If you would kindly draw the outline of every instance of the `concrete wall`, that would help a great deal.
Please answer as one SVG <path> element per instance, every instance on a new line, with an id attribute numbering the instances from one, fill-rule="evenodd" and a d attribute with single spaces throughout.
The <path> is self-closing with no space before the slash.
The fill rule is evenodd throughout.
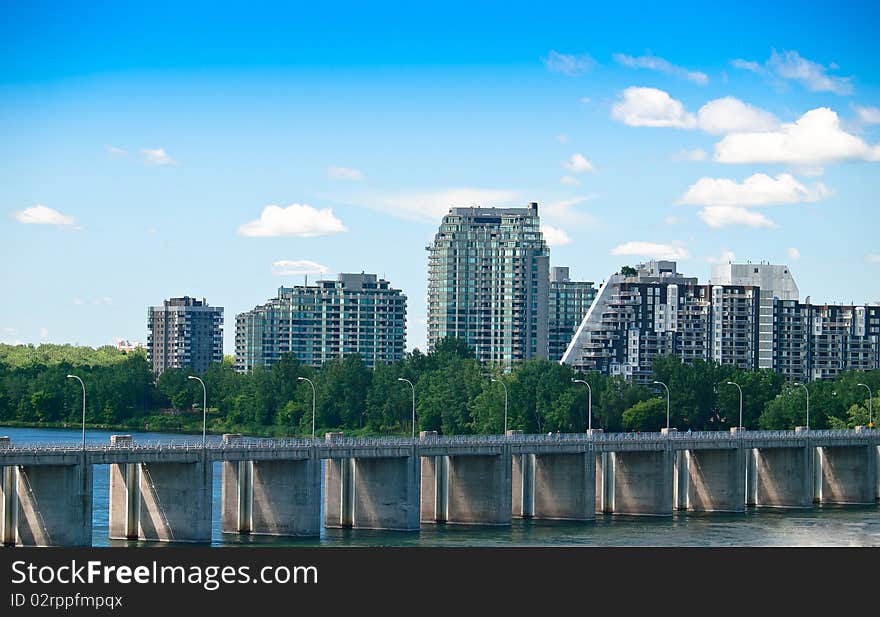
<path id="1" fill-rule="evenodd" d="M 813 477 L 814 447 L 795 447 L 793 448 L 768 448 L 756 449 L 754 456 L 755 484 L 755 505 L 761 507 L 785 507 L 789 508 L 810 507 L 813 501 Z"/>
<path id="2" fill-rule="evenodd" d="M 614 493 L 614 452 L 602 452 L 595 454 L 595 480 L 596 494 L 595 511 L 598 513 L 609 514 L 613 513 Z"/>
<path id="3" fill-rule="evenodd" d="M 15 545 L 16 535 L 17 498 L 16 493 L 16 468 L 12 466 L 4 466 L 0 468 L 0 545 L 7 546 Z"/>
<path id="4" fill-rule="evenodd" d="M 819 503 L 854 504 L 874 504 L 876 499 L 877 475 L 877 449 L 874 445 L 862 447 L 827 447 L 819 448 L 820 483 L 818 497 Z"/>
<path id="5" fill-rule="evenodd" d="M 519 454 L 512 456 L 512 516 L 516 518 L 533 518 L 535 513 L 535 454 Z"/>
<path id="6" fill-rule="evenodd" d="M 330 459 L 324 460 L 324 525 L 329 528 L 352 527 L 353 488 L 353 471 L 354 463 L 352 459 Z"/>
<path id="7" fill-rule="evenodd" d="M 596 476 L 594 455 L 591 451 L 582 453 L 545 455 L 534 455 L 534 519 L 583 520 L 591 520 L 595 518 L 595 486 Z"/>
<path id="8" fill-rule="evenodd" d="M 448 490 L 448 475 L 449 461 L 447 456 L 429 456 L 421 458 L 420 467 L 420 521 L 426 523 L 435 523 L 446 522 L 447 518 Z"/>
<path id="9" fill-rule="evenodd" d="M 314 458 L 300 460 L 269 460 L 252 462 L 252 507 L 250 529 L 251 533 L 280 536 L 318 536 L 320 532 L 320 498 L 321 460 Z"/>
<path id="10" fill-rule="evenodd" d="M 614 453 L 614 487 L 613 514 L 648 515 L 667 516 L 672 514 L 673 502 L 673 452 L 667 449 L 655 451 L 624 451 Z"/>
<path id="11" fill-rule="evenodd" d="M 211 518 L 212 464 L 205 456 L 196 462 L 180 463 L 144 463 L 140 465 L 139 483 L 140 495 L 139 538 L 146 540 L 177 542 L 211 542 Z"/>
<path id="12" fill-rule="evenodd" d="M 16 544 L 27 546 L 90 546 L 92 538 L 92 498 L 93 486 L 92 467 L 84 462 L 73 465 L 46 465 L 22 466 L 18 468 L 17 490 L 18 507 Z"/>
<path id="13" fill-rule="evenodd" d="M 507 525 L 511 524 L 512 502 L 512 463 L 509 451 L 505 448 L 504 453 L 496 455 L 455 456 L 449 457 L 447 523 L 481 524 L 488 525 Z"/>
<path id="14" fill-rule="evenodd" d="M 400 458 L 361 458 L 354 461 L 354 494 L 352 524 L 353 528 L 397 530 L 418 530 L 420 526 L 420 503 L 421 459 L 413 452 L 412 456 Z"/>
<path id="15" fill-rule="evenodd" d="M 221 496 L 221 533 L 227 533 L 238 534 L 251 532 L 251 525 L 253 502 L 252 480 L 253 466 L 251 461 L 224 461 L 222 465 Z"/>
<path id="16" fill-rule="evenodd" d="M 685 504 L 687 510 L 709 512 L 743 512 L 745 508 L 746 491 L 745 464 L 745 449 L 718 449 L 716 450 L 694 450 L 685 452 L 686 469 L 682 476 L 687 482 L 687 498 Z"/>
<path id="17" fill-rule="evenodd" d="M 139 472 L 137 464 L 110 464 L 109 469 L 109 510 L 108 514 L 109 534 L 110 539 L 137 539 L 138 534 L 139 506 Z M 111 435 L 110 441 L 112 445 L 132 444 L 132 439 L 130 435 Z"/>

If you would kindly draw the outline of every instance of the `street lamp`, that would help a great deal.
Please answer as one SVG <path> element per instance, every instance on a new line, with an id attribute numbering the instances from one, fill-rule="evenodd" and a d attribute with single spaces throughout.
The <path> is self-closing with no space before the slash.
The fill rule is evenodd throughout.
<path id="1" fill-rule="evenodd" d="M 312 405 L 312 428 L 311 435 L 313 440 L 315 437 L 315 430 L 316 408 L 316 392 L 314 384 L 309 378 L 304 377 L 297 377 L 297 381 L 305 381 L 309 383 L 311 387 L 313 396 Z"/>
<path id="2" fill-rule="evenodd" d="M 203 439 L 202 441 L 203 449 L 206 445 L 206 397 L 207 399 L 206 391 L 206 387 L 203 381 L 199 377 L 195 376 L 188 376 L 187 379 L 190 380 L 197 380 L 201 385 L 203 392 Z"/>
<path id="3" fill-rule="evenodd" d="M 653 383 L 654 384 L 662 385 L 666 391 L 667 407 L 667 425 L 666 427 L 668 432 L 670 425 L 670 394 L 668 386 L 664 382 L 654 380 Z"/>
<path id="4" fill-rule="evenodd" d="M 508 390 L 506 384 L 502 380 L 491 378 L 491 382 L 500 383 L 504 389 L 505 396 L 504 419 L 504 435 L 507 435 L 508 425 Z"/>
<path id="5" fill-rule="evenodd" d="M 415 391 L 413 383 L 409 380 L 404 378 L 398 378 L 397 381 L 402 382 L 408 383 L 411 388 L 412 392 L 412 439 L 415 435 L 415 418 L 416 404 Z"/>
<path id="6" fill-rule="evenodd" d="M 592 431 L 591 426 L 592 410 L 591 412 L 592 404 L 592 390 L 590 385 L 587 381 L 578 379 L 571 378 L 573 383 L 579 383 L 587 386 L 588 390 L 588 431 Z"/>
<path id="7" fill-rule="evenodd" d="M 741 387 L 736 383 L 732 381 L 727 381 L 726 384 L 736 386 L 739 392 L 739 429 L 742 430 L 743 426 L 743 420 L 742 416 L 743 412 L 743 395 Z"/>
<path id="8" fill-rule="evenodd" d="M 869 425 L 868 423 L 869 428 L 873 428 L 873 415 L 872 410 L 873 394 L 871 388 L 866 384 L 862 383 L 858 383 L 857 386 L 865 387 L 868 391 L 869 395 L 868 408 L 869 406 Z"/>
<path id="9" fill-rule="evenodd" d="M 85 450 L 85 425 L 86 403 L 86 392 L 84 384 L 82 379 L 75 375 L 69 374 L 65 377 L 75 379 L 79 381 L 81 385 L 82 389 L 82 449 Z"/>
<path id="10" fill-rule="evenodd" d="M 806 430 L 809 430 L 810 425 L 809 424 L 809 391 L 806 385 L 798 382 L 796 382 L 792 385 L 797 386 L 804 388 L 806 395 Z"/>

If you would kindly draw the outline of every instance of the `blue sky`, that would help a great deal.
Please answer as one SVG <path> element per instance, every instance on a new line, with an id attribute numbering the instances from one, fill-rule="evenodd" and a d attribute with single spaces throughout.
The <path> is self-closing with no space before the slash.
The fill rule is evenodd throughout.
<path id="1" fill-rule="evenodd" d="M 880 255 L 874 211 L 880 180 L 880 77 L 876 62 L 877 3 L 677 3 L 675 7 L 638 2 L 597 7 L 582 3 L 452 3 L 434 5 L 336 3 L 323 7 L 250 1 L 216 8 L 213 3 L 1 3 L 0 12 L 0 342 L 107 344 L 119 338 L 145 340 L 146 307 L 174 295 L 192 294 L 226 308 L 225 353 L 232 353 L 234 315 L 271 298 L 280 286 L 361 269 L 385 276 L 409 296 L 409 346 L 425 347 L 426 246 L 449 205 L 512 205 L 539 202 L 554 265 L 569 265 L 575 278 L 600 281 L 620 267 L 653 257 L 677 257 L 682 271 L 707 279 L 711 260 L 788 262 L 803 293 L 816 301 L 865 303 L 880 301 Z"/>

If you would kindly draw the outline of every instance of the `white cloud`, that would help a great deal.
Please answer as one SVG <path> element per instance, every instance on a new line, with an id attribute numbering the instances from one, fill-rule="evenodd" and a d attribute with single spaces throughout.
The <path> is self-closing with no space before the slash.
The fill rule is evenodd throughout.
<path id="1" fill-rule="evenodd" d="M 689 187 L 685 193 L 679 198 L 678 203 L 691 205 L 714 206 L 760 206 L 774 204 L 783 204 L 818 201 L 830 193 L 823 183 L 817 183 L 811 187 L 807 187 L 789 174 L 779 174 L 774 178 L 762 173 L 756 173 L 740 183 L 732 179 L 703 177 Z"/>
<path id="2" fill-rule="evenodd" d="M 643 127 L 668 127 L 690 129 L 697 127 L 697 119 L 693 114 L 686 112 L 682 103 L 672 97 L 665 91 L 653 88 L 641 87 L 629 87 L 623 91 L 621 100 L 614 104 L 612 108 L 612 118 L 630 126 Z"/>
<path id="3" fill-rule="evenodd" d="M 573 177 L 568 175 L 561 177 L 560 181 L 563 185 L 572 186 L 580 186 L 580 181 Z"/>
<path id="4" fill-rule="evenodd" d="M 577 55 L 560 53 L 552 49 L 543 61 L 547 69 L 552 72 L 564 74 L 570 76 L 578 76 L 582 75 L 588 71 L 595 65 L 595 61 L 587 54 L 581 54 Z"/>
<path id="5" fill-rule="evenodd" d="M 102 298 L 97 298 L 92 301 L 92 304 L 97 305 L 109 305 L 113 303 L 113 299 L 109 297 L 100 297 Z"/>
<path id="6" fill-rule="evenodd" d="M 683 221 L 681 218 L 673 216 L 668 216 L 664 218 L 664 224 L 670 226 L 681 224 Z"/>
<path id="7" fill-rule="evenodd" d="M 365 179 L 365 176 L 362 171 L 352 168 L 337 166 L 332 166 L 327 168 L 327 177 L 336 180 L 361 181 Z"/>
<path id="8" fill-rule="evenodd" d="M 805 113 L 796 122 L 782 124 L 776 131 L 739 133 L 727 135 L 715 145 L 715 160 L 724 163 L 784 163 L 800 165 L 815 165 L 852 159 L 880 160 L 880 146 L 870 146 L 861 139 L 842 130 L 837 113 L 828 108 L 816 108 Z"/>
<path id="9" fill-rule="evenodd" d="M 115 158 L 119 158 L 127 156 L 129 154 L 126 150 L 110 145 L 105 145 L 105 152 L 111 156 Z"/>
<path id="10" fill-rule="evenodd" d="M 693 150 L 683 149 L 679 150 L 674 156 L 675 160 L 694 161 L 702 161 L 706 160 L 708 155 L 703 149 L 698 148 Z"/>
<path id="11" fill-rule="evenodd" d="M 555 136 L 555 138 L 558 142 L 563 143 L 568 143 L 570 139 L 568 135 L 566 134 L 560 134 Z"/>
<path id="12" fill-rule="evenodd" d="M 49 338 L 49 332 L 47 328 L 43 327 L 42 329 L 41 327 L 39 334 L 40 338 L 44 340 Z"/>
<path id="13" fill-rule="evenodd" d="M 18 332 L 16 328 L 10 327 L 0 327 L 0 343 L 11 345 L 19 345 L 24 344 L 16 338 Z"/>
<path id="14" fill-rule="evenodd" d="M 785 250 L 790 259 L 795 261 L 800 260 L 801 256 L 800 250 L 794 247 L 790 247 Z"/>
<path id="15" fill-rule="evenodd" d="M 706 261 L 711 264 L 720 264 L 729 263 L 735 261 L 736 257 L 735 252 L 723 248 L 719 256 L 710 256 L 706 258 Z"/>
<path id="16" fill-rule="evenodd" d="M 728 96 L 710 101 L 701 107 L 698 113 L 698 123 L 700 129 L 710 134 L 719 135 L 735 132 L 758 131 L 767 131 L 775 129 L 779 123 L 773 114 L 745 103 L 733 97 Z"/>
<path id="17" fill-rule="evenodd" d="M 880 263 L 880 254 L 876 253 L 869 253 L 864 256 L 864 258 L 865 262 L 870 263 Z"/>
<path id="18" fill-rule="evenodd" d="M 716 229 L 732 226 L 741 225 L 756 228 L 771 228 L 776 227 L 776 224 L 761 213 L 743 207 L 735 206 L 711 206 L 705 208 L 698 212 L 698 216 L 711 228 Z"/>
<path id="19" fill-rule="evenodd" d="M 578 174 L 585 173 L 594 173 L 595 169 L 591 162 L 586 159 L 582 153 L 575 153 L 562 165 L 564 169 L 568 170 L 569 172 Z"/>
<path id="20" fill-rule="evenodd" d="M 572 243 L 571 239 L 564 230 L 548 225 L 541 225 L 541 231 L 545 240 L 550 247 L 563 246 Z"/>
<path id="21" fill-rule="evenodd" d="M 152 166 L 170 166 L 177 165 L 177 162 L 168 155 L 165 150 L 161 148 L 155 149 L 142 149 L 141 153 L 144 164 Z"/>
<path id="22" fill-rule="evenodd" d="M 65 215 L 56 210 L 45 206 L 40 203 L 32 207 L 12 213 L 12 218 L 22 224 L 47 225 L 53 225 L 59 227 L 71 227 L 75 225 L 75 218 Z"/>
<path id="23" fill-rule="evenodd" d="M 340 220 L 334 215 L 331 209 L 317 209 L 305 204 L 294 203 L 287 207 L 282 207 L 275 205 L 267 205 L 262 211 L 260 218 L 241 225 L 238 229 L 238 234 L 250 237 L 275 237 L 279 236 L 314 237 L 348 231 Z"/>
<path id="24" fill-rule="evenodd" d="M 81 298 L 74 298 L 71 302 L 75 305 L 84 305 L 86 301 Z"/>
<path id="25" fill-rule="evenodd" d="M 496 189 L 486 189 L 462 187 L 445 189 L 434 191 L 421 191 L 373 194 L 361 196 L 356 204 L 387 213 L 397 218 L 413 221 L 437 224 L 443 216 L 447 214 L 451 207 L 461 207 L 478 206 L 483 207 L 516 205 L 522 200 L 519 191 Z"/>
<path id="26" fill-rule="evenodd" d="M 614 247 L 611 251 L 611 255 L 627 255 L 640 256 L 649 258 L 675 260 L 689 258 L 690 254 L 687 249 L 682 246 L 680 242 L 674 242 L 670 244 L 663 244 L 639 241 L 631 241 Z"/>
<path id="27" fill-rule="evenodd" d="M 579 102 L 583 104 L 588 104 L 591 102 L 591 98 L 589 97 L 584 96 L 584 97 L 579 98 Z"/>
<path id="28" fill-rule="evenodd" d="M 856 105 L 854 107 L 857 113 L 859 121 L 864 124 L 880 124 L 880 108 L 876 107 L 867 107 Z"/>
<path id="29" fill-rule="evenodd" d="M 784 51 L 780 54 L 773 50 L 766 65 L 780 77 L 799 82 L 810 91 L 817 92 L 822 92 L 826 91 L 844 95 L 851 94 L 853 90 L 850 77 L 841 77 L 828 75 L 827 70 L 837 68 L 833 65 L 828 67 L 801 57 L 796 50 Z"/>
<path id="30" fill-rule="evenodd" d="M 834 70 L 838 68 L 834 63 L 826 66 L 804 58 L 796 51 L 792 50 L 779 53 L 772 49 L 770 59 L 764 64 L 758 62 L 739 59 L 731 61 L 731 65 L 737 68 L 750 71 L 763 76 L 798 82 L 809 90 L 815 92 L 831 92 L 844 95 L 852 93 L 851 77 L 840 77 L 827 74 L 829 70 Z"/>
<path id="31" fill-rule="evenodd" d="M 596 197 L 593 195 L 588 195 L 570 198 L 560 201 L 548 203 L 540 206 L 540 212 L 542 219 L 547 219 L 553 222 L 564 223 L 569 226 L 598 226 L 599 220 L 592 215 L 576 210 L 575 207 Z"/>
<path id="32" fill-rule="evenodd" d="M 329 273 L 329 268 L 321 264 L 307 260 L 279 260 L 272 263 L 271 271 L 274 275 L 283 276 L 291 276 L 313 274 L 323 275 Z"/>
<path id="33" fill-rule="evenodd" d="M 620 64 L 632 68 L 644 68 L 653 70 L 683 78 L 700 85 L 704 85 L 708 84 L 709 80 L 708 76 L 704 73 L 697 71 L 692 71 L 673 64 L 663 58 L 647 55 L 635 57 L 624 54 L 617 53 L 613 55 L 614 60 Z"/>

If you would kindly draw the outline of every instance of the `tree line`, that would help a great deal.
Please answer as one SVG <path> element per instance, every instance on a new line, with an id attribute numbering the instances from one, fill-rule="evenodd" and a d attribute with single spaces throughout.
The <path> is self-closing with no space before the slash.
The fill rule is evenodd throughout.
<path id="1" fill-rule="evenodd" d="M 202 374 L 208 393 L 208 426 L 210 431 L 282 436 L 310 435 L 312 419 L 312 390 L 300 377 L 311 379 L 316 389 L 316 423 L 319 435 L 328 430 L 341 430 L 351 434 L 409 434 L 411 427 L 411 389 L 398 378 L 408 379 L 415 385 L 417 430 L 434 430 L 444 434 L 490 434 L 504 431 L 504 389 L 489 377 L 504 381 L 509 393 L 508 428 L 533 433 L 585 431 L 588 423 L 588 388 L 571 380 L 584 379 L 592 388 L 592 427 L 607 431 L 655 431 L 666 425 L 666 390 L 643 386 L 616 376 L 582 374 L 556 362 L 537 359 L 519 363 L 508 372 L 482 366 L 463 340 L 443 339 L 428 354 L 415 350 L 399 362 L 368 369 L 358 355 L 335 359 L 315 370 L 289 355 L 269 368 L 259 367 L 249 373 L 237 373 L 229 356 Z M 123 353 L 109 346 L 96 349 L 63 345 L 18 346 L 0 345 L 0 422 L 45 425 L 80 424 L 82 395 L 78 383 L 65 377 L 71 372 L 83 378 L 87 389 L 87 424 L 140 430 L 201 430 L 201 385 L 186 378 L 194 373 L 186 369 L 169 369 L 155 380 L 143 350 Z M 723 430 L 739 425 L 739 391 L 727 381 L 738 383 L 743 391 L 742 424 L 749 429 L 789 429 L 806 423 L 805 392 L 786 383 L 780 374 L 767 370 L 748 371 L 704 361 L 683 364 L 675 357 L 660 357 L 653 362 L 654 378 L 670 386 L 670 425 L 681 430 Z M 810 428 L 844 428 L 868 423 L 867 385 L 880 395 L 880 371 L 844 373 L 835 379 L 810 383 Z M 874 403 L 880 411 L 880 397 Z"/>

